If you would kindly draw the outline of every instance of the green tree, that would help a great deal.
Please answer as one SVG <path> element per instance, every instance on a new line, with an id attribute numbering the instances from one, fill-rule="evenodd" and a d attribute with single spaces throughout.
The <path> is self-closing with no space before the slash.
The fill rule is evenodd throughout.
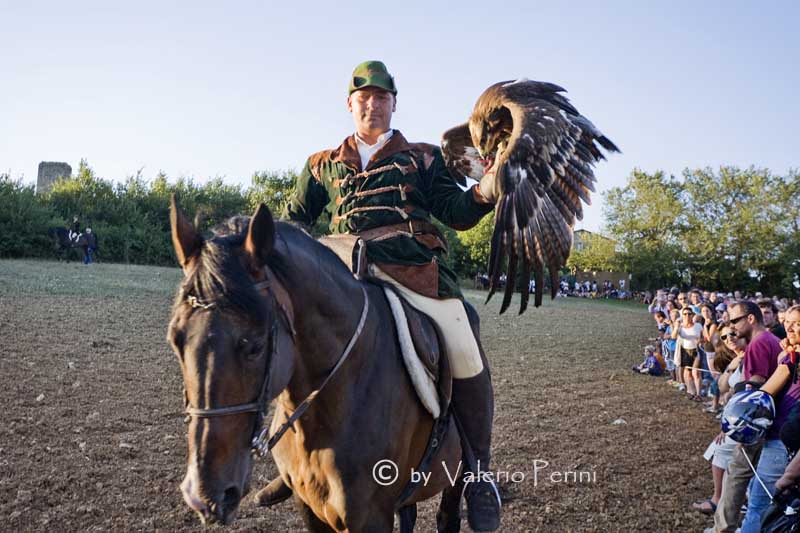
<path id="1" fill-rule="evenodd" d="M 683 195 L 687 216 L 687 228 L 684 237 L 688 268 L 691 273 L 691 284 L 712 288 L 735 287 L 752 290 L 763 287 L 766 278 L 781 268 L 779 264 L 783 240 L 787 229 L 784 223 L 788 207 L 782 200 L 784 180 L 766 169 L 722 167 L 716 173 L 711 169 L 686 170 L 684 174 Z"/>
<path id="2" fill-rule="evenodd" d="M 52 226 L 60 226 L 59 220 L 55 212 L 35 195 L 35 187 L 31 185 L 24 185 L 21 180 L 13 180 L 6 174 L 0 174 L 0 257 L 40 257 L 52 255 L 53 251 L 53 241 L 48 235 L 48 229 Z"/>
<path id="3" fill-rule="evenodd" d="M 453 259 L 467 270 L 464 274 L 472 276 L 476 271 L 485 271 L 488 267 L 489 262 L 491 238 L 494 230 L 494 216 L 490 214 L 484 217 L 478 224 L 469 230 L 463 231 L 457 233 L 461 246 L 460 257 Z"/>
<path id="4" fill-rule="evenodd" d="M 576 232 L 572 249 L 566 265 L 570 270 L 585 271 L 611 271 L 619 269 L 619 261 L 617 255 L 615 241 L 596 233 L 586 232 Z"/>
<path id="5" fill-rule="evenodd" d="M 260 203 L 267 205 L 275 216 L 280 216 L 284 213 L 298 174 L 292 169 L 282 171 L 259 171 L 253 174 L 250 187 L 247 192 L 248 210 L 251 214 Z"/>
<path id="6" fill-rule="evenodd" d="M 615 187 L 604 193 L 605 205 L 604 212 L 606 231 L 618 242 L 620 267 L 633 275 L 633 287 L 661 287 L 679 282 L 684 264 L 682 249 L 682 234 L 685 229 L 685 215 L 681 199 L 681 184 L 672 177 L 667 177 L 660 171 L 650 174 L 635 168 L 624 187 Z"/>

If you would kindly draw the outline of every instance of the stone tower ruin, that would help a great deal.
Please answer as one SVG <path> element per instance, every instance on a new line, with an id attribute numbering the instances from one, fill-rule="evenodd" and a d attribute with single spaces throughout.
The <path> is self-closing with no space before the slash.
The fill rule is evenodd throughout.
<path id="1" fill-rule="evenodd" d="M 61 162 L 40 162 L 38 169 L 37 188 L 36 187 L 37 193 L 45 193 L 49 191 L 55 181 L 62 177 L 71 178 L 72 170 L 69 164 Z"/>

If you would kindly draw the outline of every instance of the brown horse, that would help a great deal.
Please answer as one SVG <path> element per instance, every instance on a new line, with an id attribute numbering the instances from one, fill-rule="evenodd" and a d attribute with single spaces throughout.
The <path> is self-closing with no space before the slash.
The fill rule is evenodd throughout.
<path id="1" fill-rule="evenodd" d="M 186 503 L 205 521 L 230 522 L 248 489 L 252 466 L 251 441 L 261 430 L 265 402 L 274 400 L 273 434 L 311 396 L 315 402 L 294 422 L 292 430 L 271 438 L 272 454 L 284 483 L 290 488 L 310 530 L 317 532 L 389 532 L 393 527 L 395 513 L 399 513 L 401 531 L 412 531 L 416 517 L 416 503 L 442 493 L 437 522 L 438 531 L 459 531 L 462 480 L 458 475 L 463 450 L 452 418 L 447 419 L 447 429 L 430 462 L 430 479 L 409 495 L 405 489 L 424 454 L 434 421 L 418 399 L 403 364 L 390 308 L 381 287 L 357 280 L 335 254 L 294 225 L 274 221 L 268 209 L 261 204 L 251 219 L 236 216 L 210 238 L 204 240 L 172 201 L 172 239 L 185 275 L 177 294 L 167 337 L 181 364 L 188 415 L 188 467 L 181 489 Z M 376 482 L 376 473 L 385 484 L 392 468 L 386 460 L 396 465 L 397 479 L 388 485 Z M 477 330 L 477 314 L 470 307 L 470 319 Z"/>

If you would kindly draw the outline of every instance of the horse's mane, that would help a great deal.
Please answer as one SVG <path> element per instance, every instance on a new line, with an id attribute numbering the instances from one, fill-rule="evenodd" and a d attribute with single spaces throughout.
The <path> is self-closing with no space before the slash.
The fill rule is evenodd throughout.
<path id="1" fill-rule="evenodd" d="M 212 236 L 203 239 L 194 268 L 183 280 L 176 296 L 175 306 L 192 296 L 201 302 L 213 302 L 218 305 L 233 307 L 257 321 L 266 321 L 267 309 L 261 296 L 253 287 L 253 281 L 243 265 L 240 257 L 242 246 L 247 235 L 250 217 L 238 215 L 212 228 Z M 301 228 L 291 223 L 276 222 L 276 247 L 286 253 L 275 253 L 268 264 L 282 281 L 288 281 L 293 270 L 292 251 L 302 248 L 308 250 L 317 264 L 338 276 L 344 274 L 344 278 L 355 281 L 349 271 L 333 251 L 322 245 Z M 334 272 L 338 267 L 343 272 Z"/>

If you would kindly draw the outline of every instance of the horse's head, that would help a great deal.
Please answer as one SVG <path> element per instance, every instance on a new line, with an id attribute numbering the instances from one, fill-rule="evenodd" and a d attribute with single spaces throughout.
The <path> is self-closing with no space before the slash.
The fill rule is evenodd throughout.
<path id="1" fill-rule="evenodd" d="M 205 521 L 231 522 L 242 497 L 247 493 L 252 465 L 251 440 L 261 427 L 267 403 L 286 387 L 293 370 L 293 348 L 290 321 L 283 306 L 276 300 L 267 264 L 275 244 L 276 228 L 269 210 L 262 204 L 251 219 L 236 216 L 210 239 L 204 239 L 178 208 L 173 197 L 171 209 L 172 238 L 178 260 L 183 267 L 184 277 L 176 298 L 167 337 L 179 360 L 184 381 L 186 406 L 190 419 L 188 430 L 188 466 L 181 488 L 185 502 Z"/>

